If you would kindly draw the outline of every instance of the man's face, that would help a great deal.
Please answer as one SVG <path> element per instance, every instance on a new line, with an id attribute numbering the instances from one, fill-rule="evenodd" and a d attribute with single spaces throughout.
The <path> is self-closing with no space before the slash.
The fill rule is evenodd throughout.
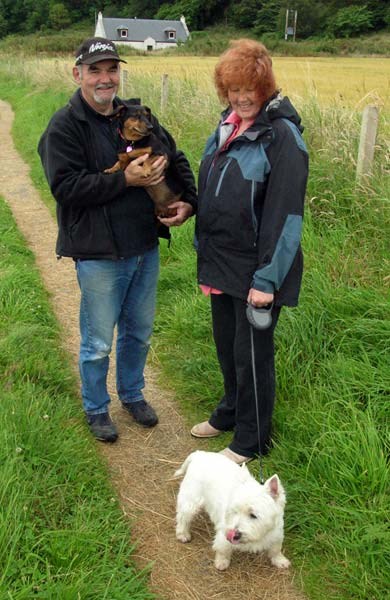
<path id="1" fill-rule="evenodd" d="M 105 114 L 110 112 L 112 108 L 112 102 L 117 93 L 120 80 L 120 71 L 119 62 L 114 60 L 104 60 L 91 65 L 81 64 L 81 74 L 78 67 L 73 67 L 73 75 L 75 80 L 80 86 L 83 97 L 90 105 L 95 110 L 100 113 Z"/>

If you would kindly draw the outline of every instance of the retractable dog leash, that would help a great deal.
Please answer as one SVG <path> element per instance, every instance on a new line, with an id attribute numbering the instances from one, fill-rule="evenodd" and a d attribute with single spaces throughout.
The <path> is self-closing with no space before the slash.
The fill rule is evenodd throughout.
<path id="1" fill-rule="evenodd" d="M 246 315 L 250 324 L 251 350 L 252 369 L 254 389 L 256 416 L 258 437 L 259 459 L 259 480 L 262 485 L 265 481 L 263 473 L 263 464 L 261 448 L 260 418 L 259 409 L 258 393 L 255 358 L 254 341 L 254 329 L 263 330 L 269 328 L 272 322 L 272 311 L 273 303 L 267 307 L 257 308 L 250 304 L 247 305 Z"/>

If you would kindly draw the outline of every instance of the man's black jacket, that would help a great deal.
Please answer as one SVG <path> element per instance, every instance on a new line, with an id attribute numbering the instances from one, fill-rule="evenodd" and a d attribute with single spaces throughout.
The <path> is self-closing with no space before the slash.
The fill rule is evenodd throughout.
<path id="1" fill-rule="evenodd" d="M 58 236 L 56 248 L 57 255 L 78 258 L 113 259 L 141 254 L 157 245 L 159 237 L 169 237 L 168 230 L 159 224 L 155 218 L 153 201 L 142 187 L 127 187 L 123 171 L 109 174 L 102 173 L 104 169 L 113 165 L 106 162 L 97 130 L 99 115 L 91 119 L 90 108 L 82 98 L 78 89 L 67 105 L 54 114 L 39 142 L 38 150 L 51 191 L 57 203 Z M 176 170 L 180 175 L 183 188 L 182 200 L 196 207 L 196 194 L 194 178 L 188 162 L 183 153 L 176 150 L 175 142 L 168 132 L 152 116 L 153 131 L 171 151 Z M 122 102 L 117 97 L 114 101 L 115 106 Z"/>

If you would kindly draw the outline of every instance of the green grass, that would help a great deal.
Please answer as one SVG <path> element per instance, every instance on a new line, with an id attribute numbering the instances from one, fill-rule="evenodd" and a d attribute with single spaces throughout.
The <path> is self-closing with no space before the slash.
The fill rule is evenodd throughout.
<path id="1" fill-rule="evenodd" d="M 388 113 L 381 114 L 373 176 L 362 186 L 355 185 L 355 169 L 360 127 L 360 115 L 339 109 L 321 109 L 314 100 L 301 107 L 311 158 L 311 174 L 308 187 L 304 239 L 306 267 L 299 309 L 283 311 L 276 335 L 278 387 L 274 426 L 275 449 L 266 460 L 266 474 L 278 471 L 286 485 L 288 497 L 286 525 L 288 554 L 302 577 L 305 589 L 311 599 L 380 600 L 387 596 L 388 580 L 385 573 L 390 556 L 388 463 L 389 448 L 389 394 L 390 386 L 389 353 L 390 316 L 388 291 L 389 255 L 389 195 L 385 141 L 389 133 Z M 208 301 L 195 289 L 195 255 L 191 249 L 192 223 L 175 232 L 173 248 L 164 251 L 164 263 L 160 283 L 160 310 L 157 317 L 155 348 L 157 357 L 183 399 L 182 404 L 191 423 L 208 416 L 223 388 L 212 343 Z M 210 447 L 218 449 L 227 442 L 226 438 L 211 443 Z"/>
<path id="2" fill-rule="evenodd" d="M 361 115 L 339 108 L 322 109 L 315 100 L 308 99 L 301 107 L 311 159 L 303 244 L 306 264 L 301 301 L 297 310 L 283 309 L 276 336 L 278 388 L 274 425 L 275 449 L 265 461 L 266 476 L 278 471 L 286 487 L 288 498 L 286 518 L 286 550 L 311 600 L 384 600 L 388 591 L 387 569 L 390 557 L 388 467 L 386 461 L 389 451 L 389 306 L 388 297 L 389 247 L 389 210 L 386 144 L 389 134 L 389 112 L 381 112 L 373 176 L 360 186 L 355 185 L 355 170 Z M 223 388 L 212 341 L 208 301 L 197 289 L 195 274 L 195 254 L 192 246 L 193 226 L 191 222 L 173 231 L 173 240 L 170 249 L 162 242 L 162 268 L 152 358 L 176 392 L 189 423 L 208 416 Z M 19 150 L 32 166 L 32 177 L 43 197 L 53 207 L 35 150 L 37 140 L 53 110 L 67 100 L 69 92 L 43 91 L 0 79 L 0 97 L 10 99 L 16 111 L 14 137 Z M 162 120 L 177 138 L 178 144 L 188 155 L 196 172 L 205 139 L 217 120 L 218 102 L 199 93 L 190 81 L 174 90 L 173 99 Z M 146 76 L 132 79 L 131 95 L 141 95 L 159 113 L 159 84 Z M 210 448 L 219 449 L 226 441 L 226 437 L 210 442 Z M 21 342 L 16 332 L 10 355 L 14 355 Z M 76 449 L 75 463 L 83 464 L 84 453 Z M 8 299 L 9 310 L 14 310 L 12 292 Z M 24 367 L 14 376 L 17 383 L 24 371 Z M 182 119 L 180 124 L 176 117 L 179 107 Z"/>
<path id="3" fill-rule="evenodd" d="M 0 432 L 0 598 L 16 600 L 38 598 L 65 600 L 107 598 L 118 600 L 129 598 L 144 600 L 154 597 L 147 589 L 145 575 L 136 573 L 132 560 L 132 543 L 128 526 L 125 522 L 115 493 L 109 484 L 107 469 L 101 458 L 80 414 L 80 402 L 69 358 L 59 349 L 61 333 L 50 308 L 48 298 L 35 268 L 34 259 L 17 230 L 9 210 L 0 197 L 0 382 L 1 397 Z"/>

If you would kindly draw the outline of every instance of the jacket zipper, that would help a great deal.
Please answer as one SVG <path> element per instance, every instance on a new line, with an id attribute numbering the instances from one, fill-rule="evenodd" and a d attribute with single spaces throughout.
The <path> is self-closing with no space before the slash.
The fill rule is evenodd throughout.
<path id="1" fill-rule="evenodd" d="M 229 158 L 224 167 L 220 175 L 216 190 L 215 194 L 215 198 L 219 196 L 220 189 L 222 185 L 223 179 L 227 169 L 232 160 L 232 158 Z"/>
<path id="2" fill-rule="evenodd" d="M 251 207 L 252 223 L 254 230 L 255 237 L 253 245 L 256 246 L 257 240 L 258 221 L 255 213 L 254 206 L 254 201 L 256 184 L 255 180 L 252 180 L 251 191 Z"/>
<path id="3" fill-rule="evenodd" d="M 116 260 L 120 258 L 117 246 L 115 241 L 114 234 L 112 230 L 108 213 L 106 206 L 103 206 L 103 211 L 104 219 L 110 238 L 113 249 L 113 256 Z M 90 140 L 90 146 L 94 155 L 95 162 L 96 168 L 99 172 L 98 157 L 96 151 L 96 145 L 94 144 L 92 139 L 90 126 L 88 124 L 88 133 Z"/>

